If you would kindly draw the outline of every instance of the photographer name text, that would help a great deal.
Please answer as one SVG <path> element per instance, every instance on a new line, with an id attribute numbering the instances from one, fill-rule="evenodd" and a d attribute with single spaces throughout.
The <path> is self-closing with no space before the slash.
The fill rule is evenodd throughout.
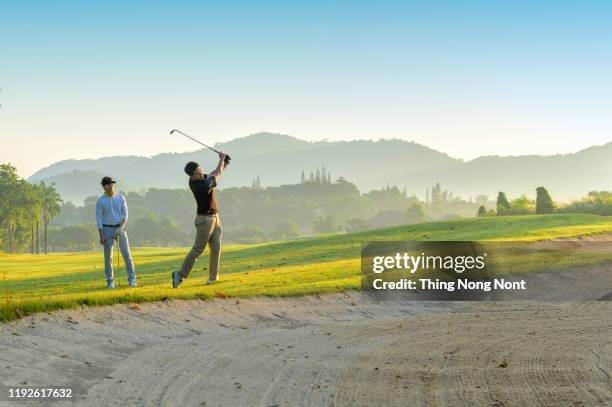
<path id="1" fill-rule="evenodd" d="M 466 279 L 459 279 L 452 281 L 442 281 L 438 279 L 429 279 L 425 278 L 415 279 L 409 279 L 403 278 L 396 281 L 385 281 L 379 278 L 372 281 L 372 287 L 377 290 L 427 290 L 446 291 L 451 292 L 463 290 L 476 290 L 488 292 L 494 290 L 526 290 L 526 280 L 514 281 L 507 281 L 504 279 L 495 279 L 488 281 L 473 281 Z"/>

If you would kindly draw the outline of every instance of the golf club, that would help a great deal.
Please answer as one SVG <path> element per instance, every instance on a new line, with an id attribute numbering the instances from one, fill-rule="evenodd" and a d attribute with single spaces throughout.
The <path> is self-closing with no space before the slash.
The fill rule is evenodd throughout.
<path id="1" fill-rule="evenodd" d="M 174 129 L 170 131 L 170 135 L 171 135 L 175 132 L 176 132 L 188 138 L 205 147 L 219 154 L 219 151 L 205 144 L 177 129 Z M 225 165 L 229 165 L 231 159 L 229 155 L 226 155 L 225 160 Z"/>
<path id="2" fill-rule="evenodd" d="M 119 274 L 120 262 L 120 250 L 121 252 L 120 245 L 120 236 L 116 236 L 115 239 L 117 242 L 117 266 L 116 271 L 113 276 L 114 277 Z M 120 278 L 116 278 L 115 280 L 117 281 L 117 287 L 120 288 Z"/>

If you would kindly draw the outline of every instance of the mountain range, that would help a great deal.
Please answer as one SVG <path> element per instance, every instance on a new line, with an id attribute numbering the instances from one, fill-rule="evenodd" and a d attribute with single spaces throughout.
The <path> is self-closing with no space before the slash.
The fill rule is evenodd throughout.
<path id="1" fill-rule="evenodd" d="M 319 168 L 325 167 L 335 181 L 340 176 L 356 184 L 361 191 L 379 189 L 387 185 L 396 185 L 424 199 L 426 189 L 437 182 L 457 195 L 464 197 L 486 194 L 493 198 L 501 190 L 513 197 L 523 194 L 534 195 L 534 189 L 543 184 L 556 200 L 567 200 L 581 197 L 590 191 L 612 189 L 612 142 L 573 153 L 548 156 L 533 155 L 519 156 L 484 156 L 466 162 L 420 144 L 396 139 L 373 141 L 369 140 L 308 142 L 287 135 L 267 133 L 259 133 L 214 145 L 232 156 L 231 164 L 223 177 L 221 187 L 248 186 L 259 176 L 263 187 L 299 183 L 303 170 L 307 178 Z M 128 191 L 150 188 L 186 188 L 187 178 L 183 171 L 184 164 L 191 160 L 199 162 L 206 171 L 214 169 L 217 162 L 216 155 L 207 149 L 184 153 L 160 154 L 152 157 L 120 156 L 78 160 L 63 160 L 40 170 L 30 177 L 31 181 L 53 182 L 64 200 L 80 204 L 85 197 L 100 194 L 99 180 L 104 175 L 111 175 L 119 180 L 118 189 Z"/>

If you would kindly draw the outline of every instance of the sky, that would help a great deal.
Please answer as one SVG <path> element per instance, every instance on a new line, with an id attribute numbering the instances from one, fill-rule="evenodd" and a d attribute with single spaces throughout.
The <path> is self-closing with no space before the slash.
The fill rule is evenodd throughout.
<path id="1" fill-rule="evenodd" d="M 111 0 L 102 2 L 58 1 L 3 2 L 0 12 L 0 163 L 12 162 L 22 177 L 61 159 L 95 158 L 113 155 L 149 155 L 198 149 L 191 141 L 168 136 L 169 129 L 178 128 L 211 144 L 264 131 L 282 133 L 310 141 L 395 138 L 418 142 L 458 158 L 471 159 L 482 155 L 563 154 L 612 141 L 612 3 L 603 1 L 324 1 L 128 2 Z"/>

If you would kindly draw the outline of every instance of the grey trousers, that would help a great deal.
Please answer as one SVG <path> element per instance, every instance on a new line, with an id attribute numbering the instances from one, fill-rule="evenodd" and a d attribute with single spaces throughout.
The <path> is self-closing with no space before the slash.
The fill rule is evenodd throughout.
<path id="1" fill-rule="evenodd" d="M 113 247 L 115 243 L 114 235 L 116 228 L 103 226 L 103 235 L 105 240 L 104 245 L 105 273 L 107 280 L 114 280 L 113 263 Z M 127 272 L 128 281 L 135 281 L 135 271 L 133 262 L 130 251 L 127 233 L 124 230 L 118 238 L 119 248 L 123 257 Z"/>
<path id="2" fill-rule="evenodd" d="M 197 216 L 195 222 L 196 232 L 196 236 L 194 244 L 192 248 L 186 257 L 180 270 L 180 274 L 182 278 L 187 278 L 191 271 L 197 258 L 202 254 L 207 244 L 210 246 L 209 267 L 209 280 L 213 281 L 217 280 L 220 260 L 222 234 L 222 230 L 218 214 L 213 215 Z"/>

